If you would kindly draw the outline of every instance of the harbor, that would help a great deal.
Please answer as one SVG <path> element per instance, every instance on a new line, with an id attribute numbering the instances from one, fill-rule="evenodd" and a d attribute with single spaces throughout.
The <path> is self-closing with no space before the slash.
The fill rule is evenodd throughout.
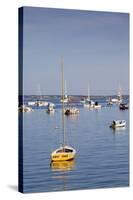
<path id="1" fill-rule="evenodd" d="M 33 112 L 29 112 L 19 113 L 19 116 L 23 115 L 23 138 L 24 150 L 23 154 L 24 170 L 24 191 L 27 192 L 58 191 L 63 190 L 86 189 L 116 187 L 128 186 L 129 180 L 129 163 L 128 159 L 129 151 L 129 110 L 120 110 L 118 104 L 108 105 L 106 99 L 109 97 L 92 97 L 93 101 L 97 101 L 102 105 L 102 109 L 89 109 L 85 107 L 80 102 L 81 97 L 72 97 L 73 101 L 72 105 L 77 107 L 79 110 L 79 114 L 75 115 L 65 115 L 65 124 L 67 133 L 66 144 L 68 144 L 75 148 L 77 153 L 75 159 L 71 161 L 66 161 L 51 163 L 51 158 L 50 156 L 53 151 L 62 145 L 63 138 L 61 121 L 62 119 L 62 103 L 60 102 L 61 96 L 47 96 L 43 99 L 49 102 L 53 102 L 55 106 L 55 113 L 46 113 L 47 107 L 45 106 L 32 106 Z M 116 119 L 122 119 L 126 120 L 126 127 L 116 129 L 112 129 L 109 127 L 111 122 Z M 31 96 L 25 96 L 24 99 L 27 106 L 28 101 L 34 98 Z M 128 95 L 123 98 L 128 104 Z"/>

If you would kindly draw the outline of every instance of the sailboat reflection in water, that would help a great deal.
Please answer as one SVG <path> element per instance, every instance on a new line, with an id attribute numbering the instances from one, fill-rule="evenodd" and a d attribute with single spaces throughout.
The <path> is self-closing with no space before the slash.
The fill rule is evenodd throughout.
<path id="1" fill-rule="evenodd" d="M 63 60 L 61 63 L 61 75 L 62 79 L 61 77 L 62 83 L 62 122 L 63 138 L 63 143 L 61 147 L 52 152 L 51 157 L 51 161 L 53 162 L 70 161 L 74 159 L 76 154 L 76 150 L 75 149 L 71 147 L 66 145 L 66 132 L 65 127 L 64 112 L 64 71 Z"/>
<path id="2" fill-rule="evenodd" d="M 66 161 L 61 161 L 51 162 L 51 167 L 52 171 L 68 171 L 73 169 L 75 165 L 75 160 L 73 159 L 74 160 Z"/>

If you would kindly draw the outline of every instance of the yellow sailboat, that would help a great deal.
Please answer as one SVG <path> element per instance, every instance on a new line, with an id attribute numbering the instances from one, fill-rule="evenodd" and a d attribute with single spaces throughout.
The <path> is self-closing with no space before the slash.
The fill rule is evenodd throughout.
<path id="1" fill-rule="evenodd" d="M 63 136 L 63 145 L 59 148 L 53 151 L 51 155 L 51 161 L 57 162 L 62 161 L 69 161 L 74 159 L 76 154 L 76 150 L 73 148 L 67 145 L 66 144 L 66 134 L 65 127 L 64 112 L 64 69 L 63 62 L 61 62 L 61 67 L 62 83 L 62 120 Z"/>

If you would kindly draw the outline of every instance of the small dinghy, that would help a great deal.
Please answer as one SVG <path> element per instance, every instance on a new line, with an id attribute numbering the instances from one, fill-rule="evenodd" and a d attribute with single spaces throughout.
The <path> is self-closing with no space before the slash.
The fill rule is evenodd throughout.
<path id="1" fill-rule="evenodd" d="M 126 121 L 124 120 L 116 120 L 112 121 L 112 122 L 110 126 L 110 128 L 119 128 L 127 126 L 126 125 Z"/>

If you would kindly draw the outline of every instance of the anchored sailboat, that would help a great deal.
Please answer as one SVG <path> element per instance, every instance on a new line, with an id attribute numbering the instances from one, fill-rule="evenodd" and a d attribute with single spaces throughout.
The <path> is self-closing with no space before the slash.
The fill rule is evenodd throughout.
<path id="1" fill-rule="evenodd" d="M 40 85 L 38 85 L 38 90 L 39 92 L 38 97 L 36 101 L 28 101 L 28 105 L 31 106 L 38 106 L 39 107 L 44 106 L 48 106 L 48 102 L 43 100 L 43 98 Z"/>
<path id="2" fill-rule="evenodd" d="M 61 103 L 63 100 L 64 103 L 68 103 L 69 99 L 67 94 L 67 90 L 66 79 L 65 81 L 65 87 L 64 98 L 61 98 Z"/>
<path id="3" fill-rule="evenodd" d="M 119 87 L 119 88 L 117 96 L 119 103 L 123 102 L 122 101 L 122 90 L 120 86 Z"/>
<path id="4" fill-rule="evenodd" d="M 46 112 L 50 114 L 50 113 L 54 113 L 55 111 L 55 104 L 51 103 L 49 103 L 47 108 Z"/>
<path id="5" fill-rule="evenodd" d="M 94 101 L 91 100 L 90 97 L 89 84 L 88 85 L 88 96 L 85 102 L 84 107 L 91 108 L 95 107 L 94 106 Z"/>
<path id="6" fill-rule="evenodd" d="M 120 86 L 119 87 L 117 95 L 117 98 L 112 98 L 111 101 L 113 103 L 121 103 L 122 101 L 122 90 Z"/>
<path id="7" fill-rule="evenodd" d="M 86 101 L 90 101 L 90 93 L 89 86 L 89 82 L 88 84 L 88 96 L 86 100 Z"/>
<path id="8" fill-rule="evenodd" d="M 101 106 L 97 101 L 95 102 L 90 99 L 89 85 L 88 83 L 88 96 L 85 103 L 84 102 L 84 107 L 86 107 L 90 109 L 97 109 L 101 108 Z"/>
<path id="9" fill-rule="evenodd" d="M 61 63 L 61 67 L 62 83 L 62 121 L 63 137 L 63 143 L 61 147 L 52 152 L 51 157 L 51 161 L 67 161 L 72 160 L 74 159 L 76 154 L 76 150 L 75 149 L 71 147 L 66 145 L 66 132 L 65 128 L 64 109 L 64 69 L 63 62 Z"/>

